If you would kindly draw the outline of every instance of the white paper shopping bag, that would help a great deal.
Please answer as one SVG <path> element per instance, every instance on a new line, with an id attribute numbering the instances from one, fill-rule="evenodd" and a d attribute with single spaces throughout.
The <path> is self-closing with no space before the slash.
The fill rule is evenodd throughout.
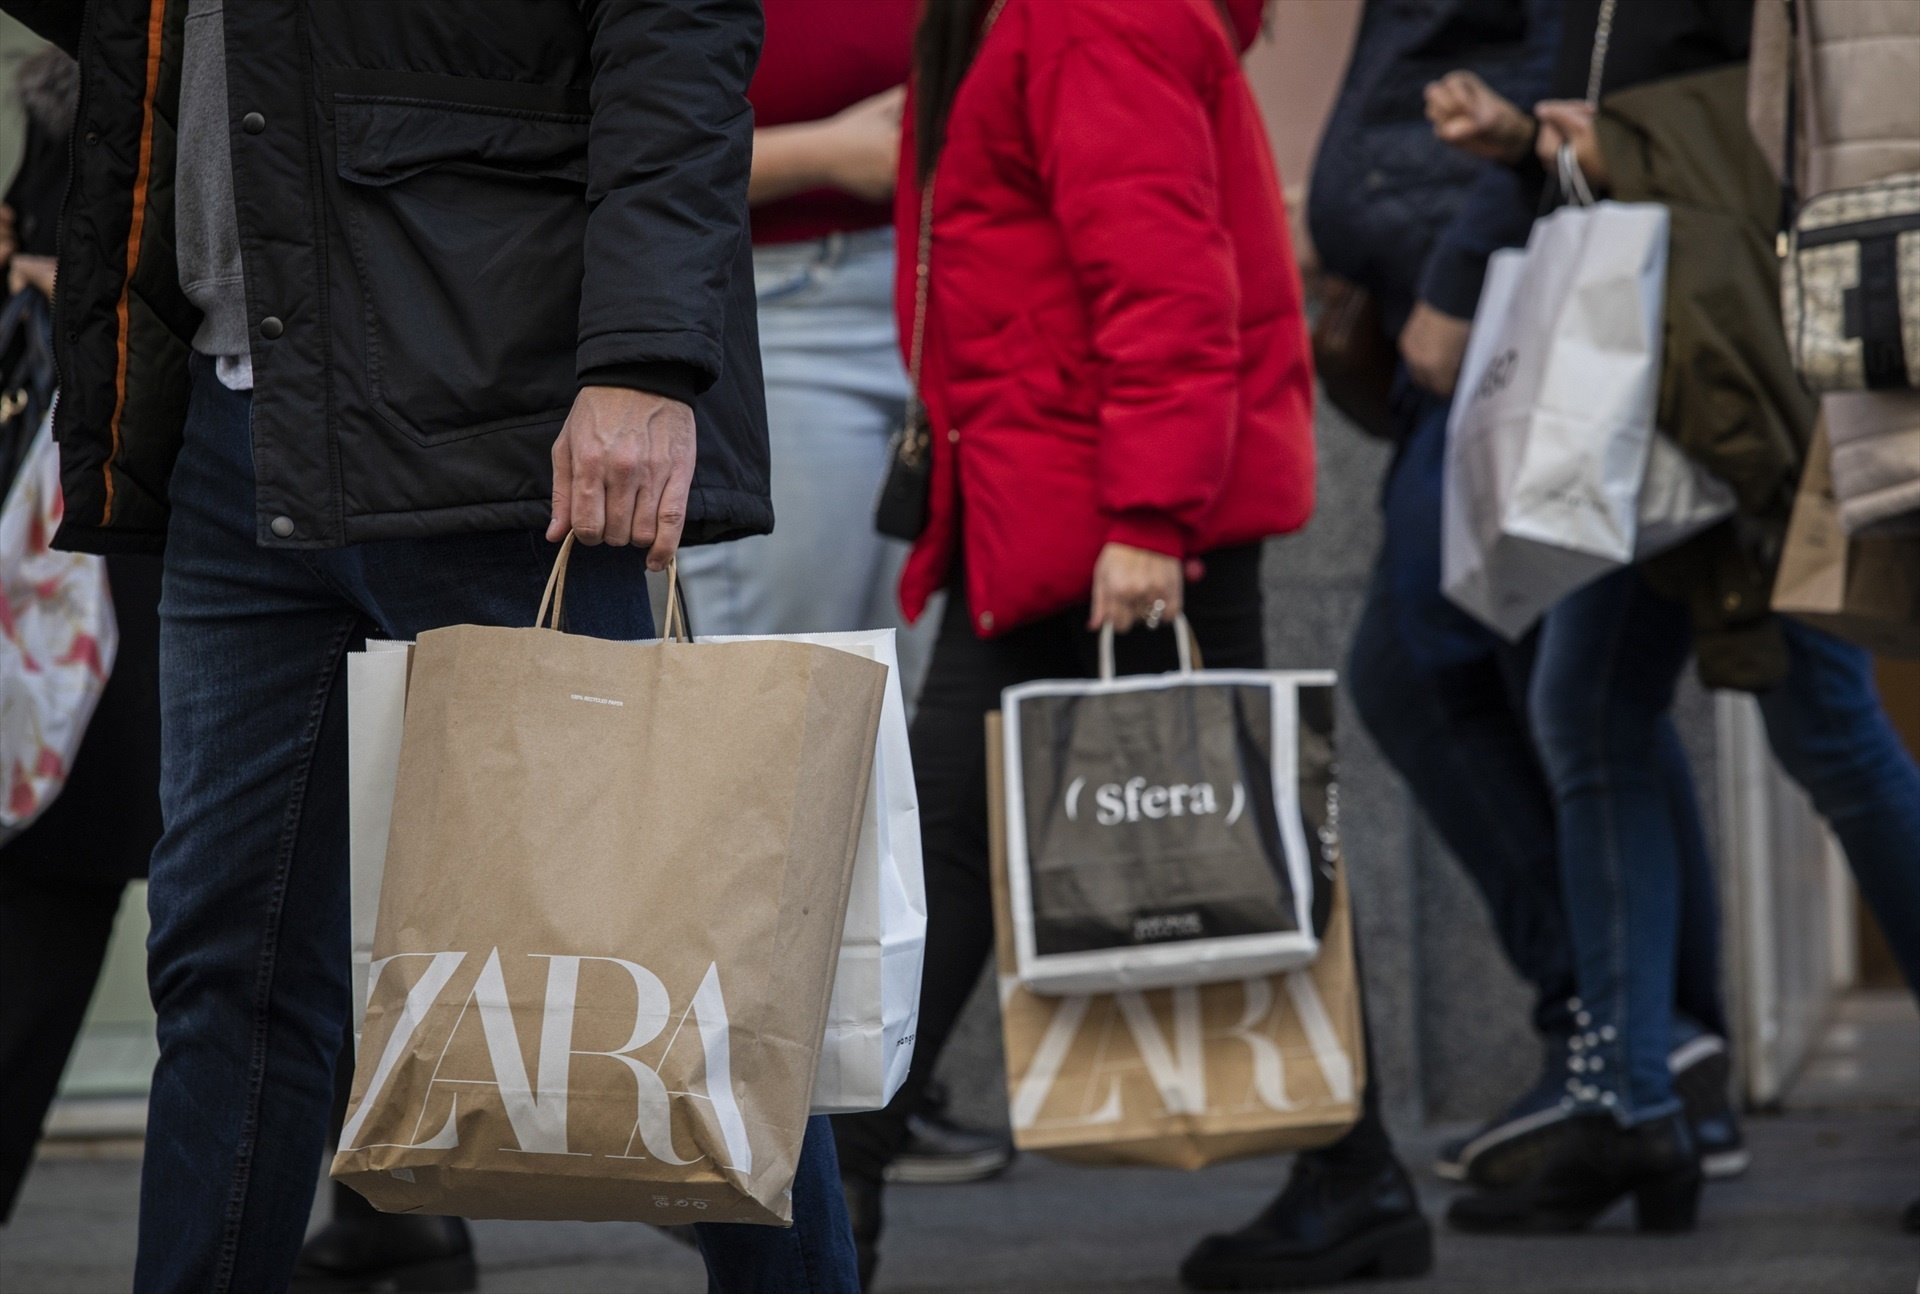
<path id="1" fill-rule="evenodd" d="M 1562 209 L 1536 222 L 1526 250 L 1497 253 L 1491 258 L 1449 421 L 1443 509 L 1443 586 L 1453 602 L 1508 638 L 1517 639 L 1566 594 L 1635 558 L 1639 501 L 1651 454 L 1662 345 L 1668 214 L 1660 205 L 1607 203 Z"/>
<path id="2" fill-rule="evenodd" d="M 905 1081 L 913 1053 L 927 921 L 918 809 L 894 629 L 771 636 L 775 640 L 828 646 L 876 660 L 889 670 L 865 823 L 862 831 L 813 1102 L 815 1114 L 849 1113 L 883 1108 Z M 765 637 L 700 636 L 702 642 L 755 641 Z"/>
<path id="3" fill-rule="evenodd" d="M 1443 505 L 1443 582 L 1449 599 L 1511 640 L 1522 636 L 1560 599 L 1611 569 L 1666 551 L 1733 513 L 1734 493 L 1654 427 L 1661 363 L 1668 215 L 1659 204 L 1602 204 L 1564 208 L 1538 222 L 1526 249 L 1497 252 L 1491 257 L 1449 422 Z"/>
<path id="4" fill-rule="evenodd" d="M 412 644 L 370 639 L 365 651 L 348 656 L 349 815 L 353 1016 L 355 1043 L 359 1038 L 367 1004 L 367 977 L 372 953 L 400 753 Z"/>

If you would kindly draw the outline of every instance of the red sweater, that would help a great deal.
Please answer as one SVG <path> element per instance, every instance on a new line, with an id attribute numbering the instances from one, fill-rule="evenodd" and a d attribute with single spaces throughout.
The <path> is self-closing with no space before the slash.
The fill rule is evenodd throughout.
<path id="1" fill-rule="evenodd" d="M 1185 557 L 1298 529 L 1313 506 L 1312 377 L 1299 283 L 1276 169 L 1259 113 L 1213 0 L 1011 0 L 959 89 L 938 168 L 923 390 L 934 430 L 931 519 L 902 576 L 903 606 L 914 617 L 947 579 L 961 543 L 976 632 L 989 637 L 1087 599 L 1097 552 L 1110 540 Z M 910 134 L 896 204 L 901 335 L 910 335 L 917 200 Z"/>
<path id="2" fill-rule="evenodd" d="M 757 128 L 824 119 L 864 99 L 905 82 L 909 75 L 911 38 L 919 0 L 764 0 L 765 36 L 762 56 L 749 90 Z M 823 189 L 801 193 L 753 209 L 752 232 L 755 244 L 792 242 L 887 225 L 891 214 L 887 205 L 868 203 L 837 190 Z"/>

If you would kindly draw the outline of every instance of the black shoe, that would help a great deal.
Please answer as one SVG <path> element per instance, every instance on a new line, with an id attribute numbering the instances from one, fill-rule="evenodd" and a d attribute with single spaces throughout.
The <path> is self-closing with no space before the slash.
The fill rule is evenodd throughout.
<path id="1" fill-rule="evenodd" d="M 469 1231 L 464 1219 L 421 1215 L 379 1214 L 334 1219 L 308 1240 L 303 1248 L 289 1288 L 291 1294 L 335 1294 L 346 1291 L 412 1292 L 452 1292 L 477 1290 L 478 1278 Z"/>
<path id="2" fill-rule="evenodd" d="M 1443 1179 L 1467 1182 L 1489 1189 L 1516 1185 L 1535 1171 L 1552 1155 L 1572 1113 L 1564 1098 L 1571 1039 L 1563 1035 L 1549 1038 L 1542 1071 L 1536 1082 L 1505 1111 L 1473 1134 L 1443 1144 L 1434 1164 L 1434 1172 Z"/>
<path id="3" fill-rule="evenodd" d="M 1185 1259 L 1179 1272 L 1183 1284 L 1193 1290 L 1295 1289 L 1330 1284 L 1348 1279 L 1410 1277 L 1426 1273 L 1432 1266 L 1432 1233 L 1403 1167 L 1390 1158 L 1381 1164 L 1355 1170 L 1333 1164 L 1311 1153 L 1297 1156 L 1288 1185 L 1256 1219 L 1239 1231 L 1205 1237 Z"/>
<path id="4" fill-rule="evenodd" d="M 1750 1157 L 1730 1094 L 1731 1076 L 1730 1052 L 1724 1039 L 1714 1034 L 1701 1034 L 1680 1045 L 1668 1057 L 1676 1094 L 1681 1099 L 1700 1158 L 1703 1174 L 1709 1181 L 1740 1177 L 1750 1166 Z"/>
<path id="5" fill-rule="evenodd" d="M 872 1291 L 878 1259 L 878 1243 L 882 1228 L 882 1183 L 843 1174 L 842 1183 L 856 1251 L 861 1291 Z"/>
<path id="6" fill-rule="evenodd" d="M 946 1118 L 944 1111 L 925 1111 L 908 1117 L 908 1139 L 885 1173 L 886 1181 L 904 1184 L 958 1184 L 985 1181 L 1004 1173 L 1016 1155 L 1007 1136 L 966 1128 Z"/>
<path id="7" fill-rule="evenodd" d="M 1684 1114 L 1676 1114 L 1632 1128 L 1624 1127 L 1608 1114 L 1583 1114 L 1574 1118 L 1553 1157 L 1524 1183 L 1503 1189 L 1477 1191 L 1454 1199 L 1448 1210 L 1449 1223 L 1467 1232 L 1533 1234 L 1582 1231 L 1626 1195 L 1634 1195 L 1638 1229 L 1648 1232 L 1675 1232 L 1693 1229 L 1703 1177 Z"/>

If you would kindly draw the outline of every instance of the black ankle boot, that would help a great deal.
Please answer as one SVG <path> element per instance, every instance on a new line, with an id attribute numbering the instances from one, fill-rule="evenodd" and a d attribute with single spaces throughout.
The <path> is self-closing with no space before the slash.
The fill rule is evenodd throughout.
<path id="1" fill-rule="evenodd" d="M 882 1185 L 879 1181 L 843 1174 L 842 1183 L 856 1250 L 861 1291 L 871 1291 L 878 1260 L 877 1247 L 882 1228 Z"/>
<path id="2" fill-rule="evenodd" d="M 479 1285 L 468 1227 L 461 1218 L 413 1215 L 361 1214 L 336 1217 L 306 1242 L 289 1288 L 291 1294 L 337 1294 L 344 1291 L 445 1292 L 475 1291 Z"/>
<path id="3" fill-rule="evenodd" d="M 1329 1284 L 1348 1279 L 1406 1277 L 1424 1274 L 1432 1265 L 1432 1232 L 1403 1168 L 1391 1156 L 1368 1165 L 1345 1164 L 1310 1153 L 1297 1156 L 1289 1182 L 1276 1199 L 1250 1224 L 1238 1231 L 1206 1237 L 1186 1258 L 1179 1272 L 1184 1285 L 1194 1290 L 1295 1289 Z"/>
<path id="4" fill-rule="evenodd" d="M 1455 1199 L 1447 1212 L 1449 1221 L 1464 1232 L 1557 1233 L 1583 1230 L 1626 1195 L 1634 1196 L 1638 1229 L 1649 1232 L 1679 1232 L 1693 1229 L 1703 1177 L 1697 1152 L 1682 1113 L 1629 1128 L 1604 1113 L 1578 1117 L 1553 1156 L 1523 1183 L 1507 1189 L 1476 1192 Z"/>

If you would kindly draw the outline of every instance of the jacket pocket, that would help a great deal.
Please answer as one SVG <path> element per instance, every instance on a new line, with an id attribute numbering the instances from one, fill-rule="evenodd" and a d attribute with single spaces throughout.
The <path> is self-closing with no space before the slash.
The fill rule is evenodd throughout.
<path id="1" fill-rule="evenodd" d="M 520 113 L 420 101 L 357 100 L 336 99 L 337 170 L 351 253 L 361 290 L 365 352 L 371 395 L 383 418 L 427 443 L 561 420 L 576 390 L 575 356 L 585 228 L 587 121 L 583 116 Z"/>

